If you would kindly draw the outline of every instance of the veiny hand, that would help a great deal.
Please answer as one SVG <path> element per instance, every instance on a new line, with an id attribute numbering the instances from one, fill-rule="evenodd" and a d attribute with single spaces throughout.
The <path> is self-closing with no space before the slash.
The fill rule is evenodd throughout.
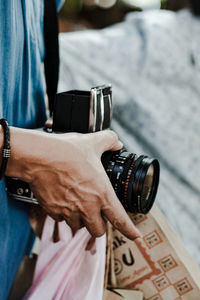
<path id="1" fill-rule="evenodd" d="M 11 130 L 11 144 L 13 156 L 9 163 L 8 170 L 8 175 L 17 177 L 30 183 L 32 189 L 39 202 L 46 212 L 56 220 L 65 220 L 74 231 L 85 225 L 92 236 L 97 237 L 103 235 L 106 229 L 105 222 L 107 218 L 113 225 L 117 229 L 128 238 L 133 239 L 140 236 L 139 231 L 135 228 L 121 204 L 116 195 L 101 163 L 100 159 L 103 152 L 110 150 L 115 151 L 121 149 L 122 145 L 119 141 L 116 134 L 109 130 L 88 134 L 69 133 L 65 134 L 55 134 L 39 133 L 33 130 L 30 135 L 30 130 L 23 130 L 24 134 L 16 134 L 17 129 Z"/>

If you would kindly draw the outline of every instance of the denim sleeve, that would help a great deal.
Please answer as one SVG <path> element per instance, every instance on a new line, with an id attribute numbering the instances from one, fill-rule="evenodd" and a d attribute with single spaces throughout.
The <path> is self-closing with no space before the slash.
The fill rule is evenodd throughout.
<path id="1" fill-rule="evenodd" d="M 65 1 L 66 0 L 56 0 L 57 2 L 57 6 L 58 12 L 60 10 L 63 5 Z"/>

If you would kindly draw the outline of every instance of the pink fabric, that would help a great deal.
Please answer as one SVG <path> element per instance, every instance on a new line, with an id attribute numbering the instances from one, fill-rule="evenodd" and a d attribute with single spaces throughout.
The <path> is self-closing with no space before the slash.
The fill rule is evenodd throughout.
<path id="1" fill-rule="evenodd" d="M 32 286 L 25 296 L 24 300 L 83 300 L 102 300 L 103 294 L 103 288 L 105 264 L 105 255 L 106 239 L 105 235 L 100 238 L 97 238 L 94 246 L 90 251 L 86 251 L 85 248 L 91 236 L 85 228 L 80 229 L 73 237 L 70 227 L 65 222 L 61 222 L 58 224 L 60 240 L 55 243 L 52 240 L 53 232 L 55 223 L 53 219 L 47 217 L 44 228 L 40 247 L 40 251 L 37 262 Z"/>

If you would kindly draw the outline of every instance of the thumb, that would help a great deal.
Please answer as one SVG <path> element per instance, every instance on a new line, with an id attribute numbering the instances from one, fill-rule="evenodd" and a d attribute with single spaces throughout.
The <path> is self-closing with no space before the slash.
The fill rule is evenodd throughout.
<path id="1" fill-rule="evenodd" d="M 103 130 L 105 131 L 101 131 L 94 133 L 91 134 L 91 138 L 95 139 L 94 140 L 94 145 L 96 149 L 95 150 L 101 155 L 106 151 L 117 151 L 121 149 L 122 149 L 123 145 L 121 141 L 120 142 L 116 133 L 110 130 Z"/>

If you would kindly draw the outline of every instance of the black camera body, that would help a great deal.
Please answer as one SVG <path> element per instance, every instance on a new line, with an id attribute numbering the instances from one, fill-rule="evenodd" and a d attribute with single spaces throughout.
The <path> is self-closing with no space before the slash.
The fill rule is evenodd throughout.
<path id="1" fill-rule="evenodd" d="M 101 131 L 101 130 L 108 129 L 110 126 L 112 115 L 112 89 L 110 85 L 102 85 L 104 86 L 95 87 L 88 91 L 73 90 L 57 94 L 55 98 L 55 101 L 53 117 L 53 128 L 52 128 L 54 132 L 72 132 L 85 133 Z"/>
<path id="2" fill-rule="evenodd" d="M 147 214 L 154 203 L 159 182 L 159 175 L 160 169 L 158 160 L 142 155 L 138 157 L 136 154 L 128 152 L 124 149 L 114 152 L 108 151 L 104 153 L 101 158 L 102 163 L 114 189 L 117 196 L 127 212 Z M 55 98 L 55 102 L 53 114 L 53 124 L 52 131 L 56 133 L 65 133 L 69 132 L 88 133 L 96 132 L 110 128 L 112 116 L 112 89 L 111 85 L 104 85 L 95 87 L 88 91 L 73 90 L 57 94 Z M 33 194 L 28 184 L 20 180 L 7 177 L 6 180 L 7 189 L 9 196 L 19 200 L 36 204 L 38 203 Z"/>
<path id="3" fill-rule="evenodd" d="M 159 162 L 155 159 L 147 158 L 149 157 L 143 155 L 138 158 L 136 154 L 130 153 L 124 149 L 116 152 L 105 152 L 102 156 L 101 160 L 108 176 L 119 199 L 126 210 L 133 213 L 148 213 L 154 202 L 159 181 Z M 101 85 L 93 88 L 89 91 L 74 90 L 62 93 L 56 95 L 53 119 L 53 132 L 75 132 L 84 133 L 95 132 L 110 128 L 112 116 L 112 89 L 111 85 Z"/>

